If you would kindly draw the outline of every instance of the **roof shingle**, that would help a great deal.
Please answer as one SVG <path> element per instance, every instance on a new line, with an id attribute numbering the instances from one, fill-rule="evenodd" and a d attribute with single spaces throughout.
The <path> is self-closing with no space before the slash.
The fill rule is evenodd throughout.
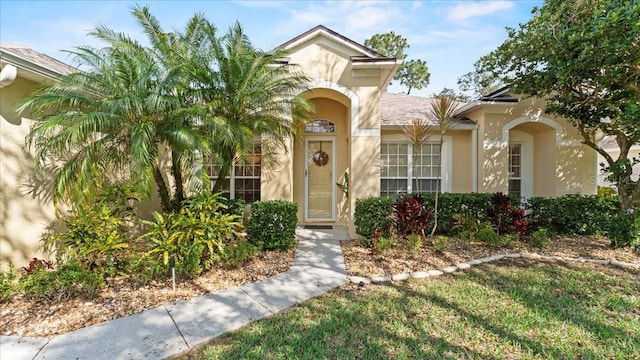
<path id="1" fill-rule="evenodd" d="M 0 42 L 0 49 L 5 53 L 13 56 L 34 65 L 38 66 L 56 74 L 63 75 L 67 75 L 78 71 L 79 70 L 71 66 L 42 53 L 36 51 L 24 45 L 4 42 Z"/>
<path id="2" fill-rule="evenodd" d="M 401 126 L 409 124 L 414 119 L 427 119 L 430 125 L 434 126 L 438 126 L 438 124 L 431 114 L 431 98 L 422 97 L 403 94 L 397 94 L 385 92 L 381 97 L 381 101 L 380 105 L 381 111 L 381 126 L 385 127 L 394 126 Z M 460 125 L 465 124 L 471 125 L 476 123 L 466 118 L 462 118 L 453 122 Z M 463 102 L 458 102 L 458 108 L 466 104 Z"/>

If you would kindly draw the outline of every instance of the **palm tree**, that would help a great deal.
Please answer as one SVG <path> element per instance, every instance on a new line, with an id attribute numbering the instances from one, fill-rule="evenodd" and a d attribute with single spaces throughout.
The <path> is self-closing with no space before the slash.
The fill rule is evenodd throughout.
<path id="1" fill-rule="evenodd" d="M 457 102 L 455 97 L 445 95 L 443 96 L 437 96 L 430 100 L 430 106 L 431 104 L 430 111 L 431 115 L 438 123 L 440 130 L 440 159 L 442 159 L 442 147 L 444 140 L 444 135 L 453 127 L 452 120 L 457 108 Z M 438 225 L 438 195 L 439 193 L 441 170 L 436 181 L 436 189 L 434 211 L 434 224 L 430 236 L 433 237 Z"/>
<path id="2" fill-rule="evenodd" d="M 252 146 L 255 138 L 259 136 L 273 144 L 286 148 L 286 141 L 289 137 L 294 136 L 312 109 L 311 104 L 300 96 L 309 80 L 299 70 L 296 66 L 281 61 L 287 54 L 281 49 L 265 52 L 255 49 L 237 22 L 224 36 L 217 38 L 212 30 L 206 33 L 210 47 L 203 47 L 200 61 L 192 63 L 197 66 L 192 70 L 194 89 L 193 96 L 197 101 L 195 106 L 190 109 L 191 115 L 201 118 L 211 131 L 211 151 L 218 163 L 218 176 L 212 190 L 217 192 L 222 185 L 224 178 L 229 175 L 234 162 L 241 160 Z M 200 64 L 215 64 L 215 67 L 205 67 Z M 267 150 L 273 147 L 268 145 Z"/>
<path id="3" fill-rule="evenodd" d="M 137 6 L 131 11 L 146 35 L 151 45 L 150 49 L 155 61 L 164 72 L 164 78 L 168 80 L 164 85 L 164 90 L 179 100 L 179 105 L 172 115 L 172 123 L 181 125 L 184 130 L 189 130 L 190 134 L 186 138 L 184 132 L 176 132 L 169 134 L 172 142 L 178 142 L 182 139 L 192 141 L 191 147 L 174 147 L 170 149 L 171 171 L 174 181 L 174 206 L 178 206 L 184 199 L 187 191 L 198 192 L 204 190 L 208 184 L 208 177 L 202 166 L 202 158 L 210 153 L 210 139 L 212 132 L 200 118 L 189 113 L 196 100 L 193 95 L 194 77 L 192 71 L 199 66 L 206 69 L 213 65 L 199 62 L 199 55 L 202 50 L 210 45 L 207 41 L 215 36 L 216 28 L 202 14 L 196 13 L 188 22 L 184 32 L 166 32 L 155 17 L 150 13 L 148 7 L 141 7 Z M 182 175 L 185 171 L 187 176 Z"/>
<path id="4" fill-rule="evenodd" d="M 84 202 L 88 200 L 98 192 L 103 184 L 114 182 L 114 173 L 125 172 L 120 180 L 130 182 L 140 193 L 150 196 L 155 182 L 164 210 L 171 209 L 171 198 L 161 157 L 165 149 L 179 153 L 190 153 L 206 145 L 190 122 L 176 121 L 177 110 L 183 107 L 180 91 L 175 90 L 181 79 L 176 72 L 168 71 L 158 59 L 158 53 L 141 45 L 124 34 L 118 33 L 100 25 L 89 34 L 107 43 L 107 47 L 100 49 L 82 46 L 70 52 L 84 71 L 62 77 L 58 83 L 46 87 L 25 98 L 17 111 L 32 109 L 38 118 L 27 137 L 27 146 L 35 150 L 37 167 L 58 164 L 53 183 L 53 196 L 56 201 Z M 182 180 L 174 177 L 174 182 L 182 184 Z M 177 157 L 172 160 L 175 168 Z"/>
<path id="5" fill-rule="evenodd" d="M 402 129 L 404 137 L 409 141 L 412 147 L 412 161 L 415 167 L 418 155 L 423 145 L 426 145 L 431 136 L 430 132 L 432 127 L 426 119 L 411 119 L 411 123 L 403 126 Z M 414 176 L 416 183 L 416 192 L 420 194 L 420 184 L 419 184 L 417 172 L 414 171 Z"/>
<path id="6" fill-rule="evenodd" d="M 281 50 L 265 53 L 254 49 L 238 23 L 227 34 L 219 38 L 214 26 L 200 14 L 195 14 L 189 21 L 184 32 L 165 32 L 146 7 L 135 7 L 132 12 L 151 46 L 143 46 L 126 35 L 100 25 L 89 34 L 108 44 L 103 50 L 85 46 L 70 51 L 84 71 L 61 78 L 59 83 L 44 88 L 25 99 L 17 111 L 34 110 L 39 119 L 32 128 L 27 140 L 28 146 L 34 149 L 38 168 L 60 164 L 53 175 L 53 199 L 74 202 L 87 201 L 99 191 L 102 185 L 118 180 L 132 183 L 141 194 L 150 196 L 155 183 L 164 211 L 178 207 L 188 191 L 202 191 L 208 179 L 202 165 L 202 158 L 212 155 L 221 160 L 221 173 L 214 189 L 220 188 L 222 178 L 228 174 L 235 160 L 243 155 L 252 143 L 254 136 L 264 136 L 280 144 L 298 128 L 291 120 L 303 119 L 311 105 L 299 96 L 307 80 L 294 66 L 278 62 L 285 55 Z M 121 179 L 114 179 L 115 173 L 122 173 Z M 172 192 L 168 184 L 175 184 Z"/>

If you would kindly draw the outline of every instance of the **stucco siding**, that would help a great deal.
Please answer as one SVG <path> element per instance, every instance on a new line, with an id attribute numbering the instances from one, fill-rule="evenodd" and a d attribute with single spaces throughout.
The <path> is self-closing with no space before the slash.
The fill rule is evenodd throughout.
<path id="1" fill-rule="evenodd" d="M 452 146 L 452 184 L 452 188 L 451 192 L 456 193 L 465 193 L 472 192 L 472 138 L 471 140 L 472 131 L 452 131 L 447 134 L 451 136 Z"/>
<path id="2" fill-rule="evenodd" d="M 595 151 L 580 144 L 581 139 L 578 132 L 568 121 L 542 112 L 545 103 L 538 99 L 525 99 L 516 104 L 507 104 L 489 105 L 478 111 L 466 115 L 479 123 L 478 155 L 480 184 L 479 191 L 488 192 L 507 192 L 509 173 L 508 147 L 515 134 L 522 133 L 529 140 L 525 141 L 520 138 L 518 142 L 527 142 L 527 146 L 532 148 L 532 155 L 530 177 L 527 181 L 531 182 L 531 196 L 558 196 L 571 193 L 591 194 L 595 193 Z"/>
<path id="3" fill-rule="evenodd" d="M 0 90 L 0 150 L 0 261 L 3 269 L 11 262 L 16 266 L 25 266 L 29 259 L 36 257 L 40 258 L 44 256 L 40 238 L 54 220 L 54 208 L 50 199 L 50 190 L 47 186 L 49 178 L 37 178 L 32 176 L 32 171 L 34 164 L 33 156 L 24 150 L 25 139 L 32 123 L 30 119 L 16 115 L 12 110 L 17 100 L 36 88 L 36 84 L 18 77 L 15 82 L 5 87 Z"/>
<path id="4" fill-rule="evenodd" d="M 262 158 L 261 181 L 261 200 L 282 200 L 293 201 L 293 183 L 294 179 L 292 171 L 293 162 L 292 151 L 295 145 L 294 141 L 290 139 L 286 148 L 266 141 L 262 141 Z"/>
<path id="5" fill-rule="evenodd" d="M 350 83 L 350 72 L 349 55 L 345 54 L 340 54 L 335 51 L 330 50 L 318 43 L 309 43 L 292 50 L 289 63 L 299 65 L 306 75 L 312 78 L 317 78 L 326 80 L 331 82 L 343 84 L 349 88 Z"/>
<path id="6" fill-rule="evenodd" d="M 534 170 L 533 174 L 534 196 L 551 197 L 556 195 L 557 181 L 557 177 L 548 175 L 556 173 L 556 164 L 558 160 L 558 150 L 556 147 L 556 133 L 551 129 L 547 129 L 534 134 L 533 168 Z"/>
<path id="7" fill-rule="evenodd" d="M 381 113 L 380 112 L 380 96 L 381 94 L 378 88 L 372 86 L 366 87 L 362 86 L 355 89 L 355 91 L 359 99 L 359 125 L 358 129 L 372 129 L 376 130 L 380 128 Z"/>

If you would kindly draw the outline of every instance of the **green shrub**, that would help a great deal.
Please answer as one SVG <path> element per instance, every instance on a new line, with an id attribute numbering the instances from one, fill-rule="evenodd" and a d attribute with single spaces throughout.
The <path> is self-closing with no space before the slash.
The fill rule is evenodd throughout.
<path id="1" fill-rule="evenodd" d="M 151 276 L 159 274 L 168 275 L 171 269 L 170 262 L 174 263 L 177 275 L 183 277 L 194 277 L 211 268 L 214 263 L 223 251 L 226 244 L 235 240 L 243 230 L 239 216 L 222 214 L 223 205 L 220 201 L 220 194 L 204 193 L 184 201 L 180 211 L 164 214 L 155 212 L 153 221 L 145 223 L 151 227 L 148 233 L 142 236 L 148 241 L 146 245 L 148 249 L 140 264 L 144 271 L 149 271 Z"/>
<path id="2" fill-rule="evenodd" d="M 371 247 L 371 240 L 375 231 L 379 231 L 382 235 L 387 237 L 391 235 L 391 228 L 393 224 L 392 213 L 392 208 L 394 203 L 393 199 L 386 197 L 368 197 L 370 198 L 357 199 L 356 203 L 354 223 L 356 227 L 356 232 L 361 238 L 367 247 Z"/>
<path id="3" fill-rule="evenodd" d="M 467 230 L 462 230 L 464 231 L 460 231 L 456 236 L 460 239 L 468 240 L 470 241 L 474 241 L 476 232 L 473 233 Z"/>
<path id="4" fill-rule="evenodd" d="M 54 270 L 50 270 L 41 267 L 31 273 L 21 277 L 18 286 L 26 298 L 35 301 L 59 301 L 78 297 L 88 299 L 94 299 L 103 283 L 102 277 L 94 273 L 85 265 L 77 263 L 67 263 Z"/>
<path id="5" fill-rule="evenodd" d="M 479 214 L 472 214 L 464 204 L 462 207 L 462 212 L 457 214 L 452 215 L 455 222 L 454 229 L 461 231 L 458 235 L 460 238 L 467 239 L 474 242 L 476 233 L 484 228 L 490 227 L 491 225 L 483 221 Z"/>
<path id="6" fill-rule="evenodd" d="M 484 215 L 484 209 L 491 205 L 492 194 L 488 193 L 443 193 L 439 195 L 438 204 L 438 225 L 436 233 L 451 236 L 457 235 L 460 229 L 455 227 L 456 223 L 455 214 L 466 214 L 474 219 L 482 219 Z M 423 193 L 422 196 L 424 206 L 433 211 L 435 200 L 435 193 Z"/>
<path id="7" fill-rule="evenodd" d="M 410 251 L 414 252 L 418 250 L 422 247 L 422 236 L 414 234 L 407 236 L 407 249 Z"/>
<path id="8" fill-rule="evenodd" d="M 297 223 L 297 217 L 298 205 L 292 202 L 279 200 L 273 200 L 271 201 L 260 201 L 256 202 L 252 205 L 248 229 L 248 240 L 260 249 L 265 249 L 283 251 L 292 248 L 295 244 L 295 230 Z"/>
<path id="9" fill-rule="evenodd" d="M 224 214 L 235 215 L 243 217 L 246 209 L 246 201 L 243 199 L 228 199 L 221 196 L 220 200 L 224 207 L 221 211 Z"/>
<path id="10" fill-rule="evenodd" d="M 446 248 L 448 243 L 449 238 L 446 236 L 439 235 L 434 237 L 433 237 L 431 241 L 435 251 L 438 253 L 442 253 Z"/>
<path id="11" fill-rule="evenodd" d="M 517 241 L 519 238 L 519 234 L 503 234 L 501 235 L 500 236 L 500 245 L 506 247 L 511 247 L 514 241 Z"/>
<path id="12" fill-rule="evenodd" d="M 630 214 L 622 213 L 619 212 L 610 218 L 608 229 L 608 237 L 610 241 L 610 247 L 617 248 L 633 245 L 637 243 L 640 235 L 640 216 L 634 220 Z"/>
<path id="13" fill-rule="evenodd" d="M 385 252 L 387 250 L 393 247 L 397 244 L 397 240 L 398 239 L 393 236 L 379 236 L 381 237 L 374 238 L 372 241 L 372 250 L 377 254 L 381 254 Z"/>
<path id="14" fill-rule="evenodd" d="M 616 191 L 615 189 L 610 187 L 598 186 L 597 191 L 597 195 L 600 197 L 616 197 L 617 195 Z"/>
<path id="15" fill-rule="evenodd" d="M 479 241 L 495 246 L 499 246 L 501 245 L 501 241 L 500 237 L 495 231 L 493 228 L 489 227 L 490 228 L 485 228 L 480 230 L 476 235 L 476 239 Z"/>
<path id="16" fill-rule="evenodd" d="M 15 290 L 15 284 L 16 276 L 14 272 L 13 264 L 10 263 L 7 271 L 0 271 L 0 303 L 10 298 L 13 294 Z"/>
<path id="17" fill-rule="evenodd" d="M 551 244 L 551 241 L 548 235 L 548 230 L 544 228 L 540 228 L 537 230 L 532 232 L 529 239 L 530 244 L 535 247 L 541 248 L 547 246 Z"/>
<path id="18" fill-rule="evenodd" d="M 550 234 L 563 235 L 604 235 L 608 230 L 611 218 L 619 212 L 619 201 L 617 197 L 606 197 L 570 194 L 554 198 L 533 197 L 527 200 L 526 208 L 531 211 L 529 220 L 538 228 L 546 228 Z"/>
<path id="19" fill-rule="evenodd" d="M 252 244 L 247 241 L 239 241 L 238 243 L 228 246 L 224 250 L 220 257 L 219 263 L 226 268 L 231 268 L 236 267 L 241 264 L 253 259 L 257 256 L 258 248 Z"/>
<path id="20" fill-rule="evenodd" d="M 56 250 L 56 255 L 60 264 L 68 261 L 84 263 L 92 270 L 103 275 L 115 275 L 121 268 L 122 259 L 127 256 L 125 251 L 129 246 L 129 239 L 125 229 L 125 219 L 121 217 L 106 203 L 98 203 L 88 207 L 82 207 L 72 211 L 72 218 L 63 220 L 66 230 L 62 232 L 51 234 L 45 241 L 46 246 Z"/>
<path id="21" fill-rule="evenodd" d="M 72 209 L 69 217 L 61 219 L 65 227 L 64 231 L 46 235 L 44 239 L 46 249 L 55 250 L 59 263 L 63 263 L 68 261 L 81 263 L 87 265 L 90 270 L 105 276 L 111 276 L 127 270 L 128 261 L 131 236 L 129 230 L 139 220 L 133 211 L 133 203 L 139 200 L 137 196 L 129 187 L 114 185 L 104 189 L 91 204 L 77 206 Z"/>

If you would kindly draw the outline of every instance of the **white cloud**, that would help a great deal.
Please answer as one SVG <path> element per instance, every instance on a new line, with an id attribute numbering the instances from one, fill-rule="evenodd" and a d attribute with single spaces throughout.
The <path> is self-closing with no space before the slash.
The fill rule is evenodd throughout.
<path id="1" fill-rule="evenodd" d="M 322 2 L 302 3 L 307 5 L 302 8 L 290 9 L 290 19 L 285 23 L 277 24 L 277 33 L 290 35 L 296 32 L 291 29 L 299 30 L 297 32 L 305 31 L 314 26 L 321 24 L 341 33 L 357 41 L 362 41 L 376 33 L 381 33 L 393 30 L 400 33 L 403 16 L 401 7 L 392 2 L 370 1 L 348 1 L 342 2 L 326 1 Z"/>
<path id="2" fill-rule="evenodd" d="M 447 17 L 449 19 L 458 21 L 468 19 L 474 17 L 489 15 L 494 13 L 512 8 L 514 5 L 513 1 L 500 0 L 498 1 L 466 2 L 457 5 L 450 9 L 449 9 Z"/>

